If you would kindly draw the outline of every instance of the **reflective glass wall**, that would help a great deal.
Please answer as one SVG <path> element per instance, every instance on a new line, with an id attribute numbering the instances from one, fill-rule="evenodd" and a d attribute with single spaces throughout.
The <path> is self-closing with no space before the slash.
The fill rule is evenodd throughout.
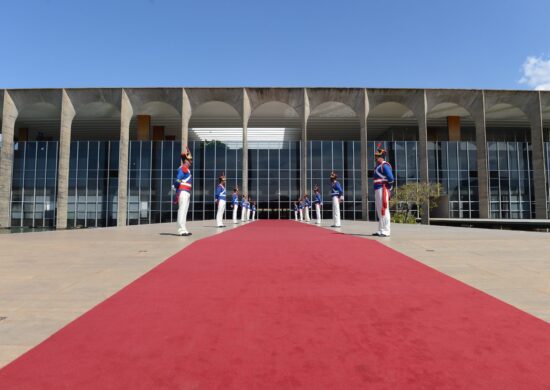
<path id="1" fill-rule="evenodd" d="M 199 182 L 203 184 L 200 193 L 195 187 L 192 198 L 195 219 L 214 219 L 216 210 L 215 205 L 215 192 L 220 174 L 225 173 L 226 177 L 226 186 L 227 200 L 230 202 L 232 191 L 235 186 L 242 187 L 242 142 L 225 142 L 215 141 L 205 142 L 195 141 L 192 146 L 203 163 L 201 167 L 193 162 L 194 172 L 194 177 L 199 177 Z M 226 207 L 226 216 L 229 216 L 229 207 Z"/>
<path id="2" fill-rule="evenodd" d="M 535 218 L 534 201 L 532 161 L 530 144 L 525 142 L 488 142 L 489 193 L 490 199 L 490 218 Z"/>
<path id="3" fill-rule="evenodd" d="M 166 222 L 174 222 L 176 218 L 177 206 L 173 202 L 175 193 L 170 189 L 180 164 L 181 148 L 181 142 L 175 141 L 131 141 L 129 147 L 128 202 L 128 224 L 144 224 Z M 193 178 L 193 186 L 190 206 L 188 216 L 188 220 L 195 220 L 214 219 L 215 203 L 214 195 L 220 173 L 225 173 L 227 180 L 228 197 L 235 185 L 241 186 L 242 176 L 242 143 L 232 143 L 192 141 L 189 145 L 193 158 L 192 174 Z"/>
<path id="4" fill-rule="evenodd" d="M 299 197 L 300 187 L 300 169 L 301 141 L 280 141 L 278 142 L 249 142 L 248 158 L 249 194 L 256 203 L 257 207 L 257 217 L 264 219 L 290 219 L 291 203 Z"/>
<path id="5" fill-rule="evenodd" d="M 71 141 L 71 148 L 69 170 L 68 197 L 68 227 L 96 227 L 115 226 L 117 222 L 118 190 L 119 141 Z"/>
<path id="6" fill-rule="evenodd" d="M 394 186 L 397 186 L 412 182 L 419 182 L 418 157 L 418 141 L 393 141 L 391 142 L 375 141 L 368 143 L 367 149 L 367 155 L 371 158 L 367 158 L 369 194 L 368 203 L 369 220 L 376 220 L 375 204 L 373 186 L 373 171 L 375 166 L 374 153 L 377 145 L 380 143 L 387 152 L 387 160 L 392 166 L 395 178 L 395 182 Z"/>
<path id="7" fill-rule="evenodd" d="M 310 197 L 316 184 L 320 186 L 320 191 L 323 198 L 323 218 L 328 219 L 332 218 L 332 203 L 330 195 L 331 189 L 330 175 L 331 171 L 335 171 L 339 177 L 339 181 L 343 188 L 344 192 L 344 201 L 341 206 L 342 218 L 353 220 L 362 218 L 361 179 L 361 153 L 359 141 L 308 141 L 308 166 L 307 170 L 308 186 L 308 193 Z"/>
<path id="8" fill-rule="evenodd" d="M 14 151 L 13 176 L 11 200 L 11 226 L 40 227 L 55 227 L 56 212 L 57 180 L 58 141 L 35 141 L 33 142 L 19 142 L 15 144 Z"/>
<path id="9" fill-rule="evenodd" d="M 479 218 L 479 205 L 477 159 L 477 150 L 475 142 L 468 141 L 454 142 L 428 142 L 429 181 L 433 183 L 441 183 L 445 194 L 440 199 L 438 209 L 433 214 L 445 218 Z"/>

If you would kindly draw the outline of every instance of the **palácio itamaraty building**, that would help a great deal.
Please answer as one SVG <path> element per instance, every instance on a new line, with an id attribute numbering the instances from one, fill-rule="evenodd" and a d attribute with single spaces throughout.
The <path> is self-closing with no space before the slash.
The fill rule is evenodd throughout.
<path id="1" fill-rule="evenodd" d="M 373 154 L 375 145 L 380 142 L 386 147 L 397 178 L 397 186 L 406 182 L 427 181 L 440 182 L 446 193 L 431 217 L 473 219 L 549 219 L 550 92 L 477 90 L 336 88 L 99 88 L 95 89 L 24 89 L 0 90 L 1 148 L 0 173 L 0 227 L 14 226 L 71 228 L 156 223 L 174 221 L 176 208 L 172 203 L 171 185 L 183 145 L 188 145 L 194 155 L 193 176 L 194 183 L 189 219 L 200 220 L 214 218 L 214 192 L 218 175 L 225 171 L 229 191 L 236 185 L 258 202 L 259 218 L 289 218 L 292 202 L 319 183 L 323 196 L 328 200 L 330 170 L 338 171 L 345 193 L 342 216 L 346 219 L 374 219 L 374 202 L 369 175 L 374 163 Z M 330 202 L 325 202 L 325 218 L 330 216 Z M 424 213 L 424 222 L 429 222 L 430 214 Z"/>

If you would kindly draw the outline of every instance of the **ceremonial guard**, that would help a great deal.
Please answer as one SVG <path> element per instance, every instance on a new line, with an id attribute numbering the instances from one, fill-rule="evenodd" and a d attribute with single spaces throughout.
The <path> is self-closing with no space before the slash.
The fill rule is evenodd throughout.
<path id="1" fill-rule="evenodd" d="M 302 222 L 304 220 L 303 211 L 304 206 L 302 198 L 301 200 L 300 198 L 298 202 L 299 216 L 299 220 Z"/>
<path id="2" fill-rule="evenodd" d="M 226 227 L 223 223 L 226 204 L 226 190 L 225 186 L 226 178 L 223 172 L 218 179 L 219 182 L 216 189 L 215 195 L 215 199 L 217 207 L 217 213 L 216 217 L 217 227 Z"/>
<path id="3" fill-rule="evenodd" d="M 299 211 L 298 203 L 295 201 L 293 204 L 293 208 L 295 219 L 295 221 L 298 221 L 298 217 Z"/>
<path id="4" fill-rule="evenodd" d="M 252 214 L 252 218 L 251 216 L 252 221 L 255 221 L 256 219 L 256 203 L 254 202 L 252 202 L 251 206 Z"/>
<path id="5" fill-rule="evenodd" d="M 234 187 L 231 201 L 232 209 L 232 215 L 233 223 L 236 224 L 238 223 L 238 208 L 239 204 L 238 193 L 238 187 Z"/>
<path id="6" fill-rule="evenodd" d="M 305 220 L 306 222 L 310 222 L 310 216 L 309 212 L 311 207 L 311 202 L 307 194 L 308 193 L 304 194 L 303 203 L 304 201 L 304 214 Z"/>
<path id="7" fill-rule="evenodd" d="M 393 186 L 394 178 L 391 165 L 385 160 L 386 152 L 378 143 L 375 154 L 376 166 L 373 173 L 373 179 L 375 195 L 375 207 L 378 219 L 378 231 L 372 234 L 375 236 L 390 237 L 390 217 L 389 202 L 391 191 Z"/>
<path id="8" fill-rule="evenodd" d="M 320 189 L 318 185 L 315 185 L 314 190 L 313 204 L 315 205 L 316 217 L 316 224 L 321 224 L 321 212 L 322 200 L 320 192 Z"/>
<path id="9" fill-rule="evenodd" d="M 246 221 L 249 221 L 251 217 L 251 208 L 252 200 L 250 196 L 248 197 L 247 206 Z"/>
<path id="10" fill-rule="evenodd" d="M 190 201 L 192 186 L 192 177 L 190 168 L 192 164 L 192 156 L 188 147 L 181 155 L 181 166 L 178 168 L 175 180 L 172 187 L 176 189 L 174 204 L 178 204 L 177 223 L 177 234 L 181 236 L 188 236 L 192 234 L 186 230 L 186 219 Z"/>
<path id="11" fill-rule="evenodd" d="M 247 207 L 248 204 L 246 195 L 243 194 L 241 201 L 241 222 L 245 222 L 246 221 Z"/>
<path id="12" fill-rule="evenodd" d="M 337 180 L 338 176 L 335 172 L 331 172 L 330 176 L 331 184 L 331 189 L 333 221 L 333 225 L 330 227 L 341 227 L 340 212 L 340 203 L 343 202 L 343 190 L 340 184 Z"/>

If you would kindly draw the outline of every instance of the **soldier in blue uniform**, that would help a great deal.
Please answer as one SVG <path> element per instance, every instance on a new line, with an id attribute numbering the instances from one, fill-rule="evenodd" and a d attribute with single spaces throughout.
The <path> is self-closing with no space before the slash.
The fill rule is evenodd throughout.
<path id="1" fill-rule="evenodd" d="M 389 200 L 394 181 L 394 178 L 391 165 L 385 160 L 386 152 L 379 143 L 375 154 L 376 166 L 373 173 L 373 179 L 375 195 L 375 207 L 378 219 L 378 231 L 372 234 L 375 236 L 389 237 L 391 232 L 390 229 L 390 219 Z"/>
<path id="2" fill-rule="evenodd" d="M 309 223 L 310 221 L 310 216 L 309 212 L 311 207 L 311 202 L 306 192 L 304 195 L 303 201 L 304 203 L 304 215 L 305 221 Z"/>
<path id="3" fill-rule="evenodd" d="M 257 203 L 253 202 L 251 204 L 251 209 L 252 213 L 251 220 L 254 221 L 256 220 L 256 204 Z"/>
<path id="4" fill-rule="evenodd" d="M 300 198 L 298 201 L 299 219 L 302 222 L 304 219 L 303 213 L 304 205 L 303 200 Z"/>
<path id="5" fill-rule="evenodd" d="M 248 196 L 247 202 L 247 206 L 246 221 L 249 221 L 251 218 L 251 210 L 252 200 L 251 196 Z"/>
<path id="6" fill-rule="evenodd" d="M 342 187 L 337 180 L 338 176 L 335 172 L 331 172 L 330 176 L 331 184 L 332 209 L 333 217 L 333 225 L 330 227 L 341 227 L 340 210 L 340 203 L 343 202 L 344 195 Z"/>
<path id="7" fill-rule="evenodd" d="M 236 224 L 238 223 L 238 208 L 239 204 L 238 191 L 238 187 L 234 187 L 231 201 L 232 209 L 232 215 L 233 223 Z"/>
<path id="8" fill-rule="evenodd" d="M 298 203 L 295 201 L 293 204 L 293 209 L 294 213 L 295 221 L 298 221 L 298 217 L 299 211 Z"/>
<path id="9" fill-rule="evenodd" d="M 226 227 L 223 223 L 224 215 L 226 204 L 226 190 L 225 186 L 226 178 L 223 172 L 218 179 L 219 182 L 216 189 L 215 196 L 215 200 L 217 208 L 217 213 L 216 217 L 217 227 Z"/>
<path id="10" fill-rule="evenodd" d="M 320 225 L 321 223 L 321 208 L 322 204 L 323 204 L 319 186 L 315 184 L 314 188 L 314 192 L 313 203 L 315 205 L 316 217 L 316 224 Z"/>
<path id="11" fill-rule="evenodd" d="M 243 194 L 241 201 L 241 222 L 245 222 L 247 213 L 248 204 L 246 195 Z"/>
<path id="12" fill-rule="evenodd" d="M 181 236 L 188 236 L 192 234 L 186 230 L 186 219 L 190 201 L 192 186 L 192 177 L 190 169 L 192 162 L 192 156 L 188 147 L 181 155 L 181 166 L 178 168 L 175 180 L 172 187 L 176 189 L 174 203 L 178 204 L 177 223 L 177 234 Z"/>

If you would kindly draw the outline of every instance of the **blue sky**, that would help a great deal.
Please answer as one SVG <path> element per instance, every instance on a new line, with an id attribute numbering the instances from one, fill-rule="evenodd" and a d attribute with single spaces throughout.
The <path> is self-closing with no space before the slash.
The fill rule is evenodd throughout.
<path id="1" fill-rule="evenodd" d="M 527 89 L 550 87 L 550 2 L 546 0 L 511 1 L 507 0 L 418 1 L 406 0 L 273 1 L 101 0 L 6 0 L 1 3 L 0 35 L 1 39 L 0 88 L 131 86 L 314 86 Z"/>

